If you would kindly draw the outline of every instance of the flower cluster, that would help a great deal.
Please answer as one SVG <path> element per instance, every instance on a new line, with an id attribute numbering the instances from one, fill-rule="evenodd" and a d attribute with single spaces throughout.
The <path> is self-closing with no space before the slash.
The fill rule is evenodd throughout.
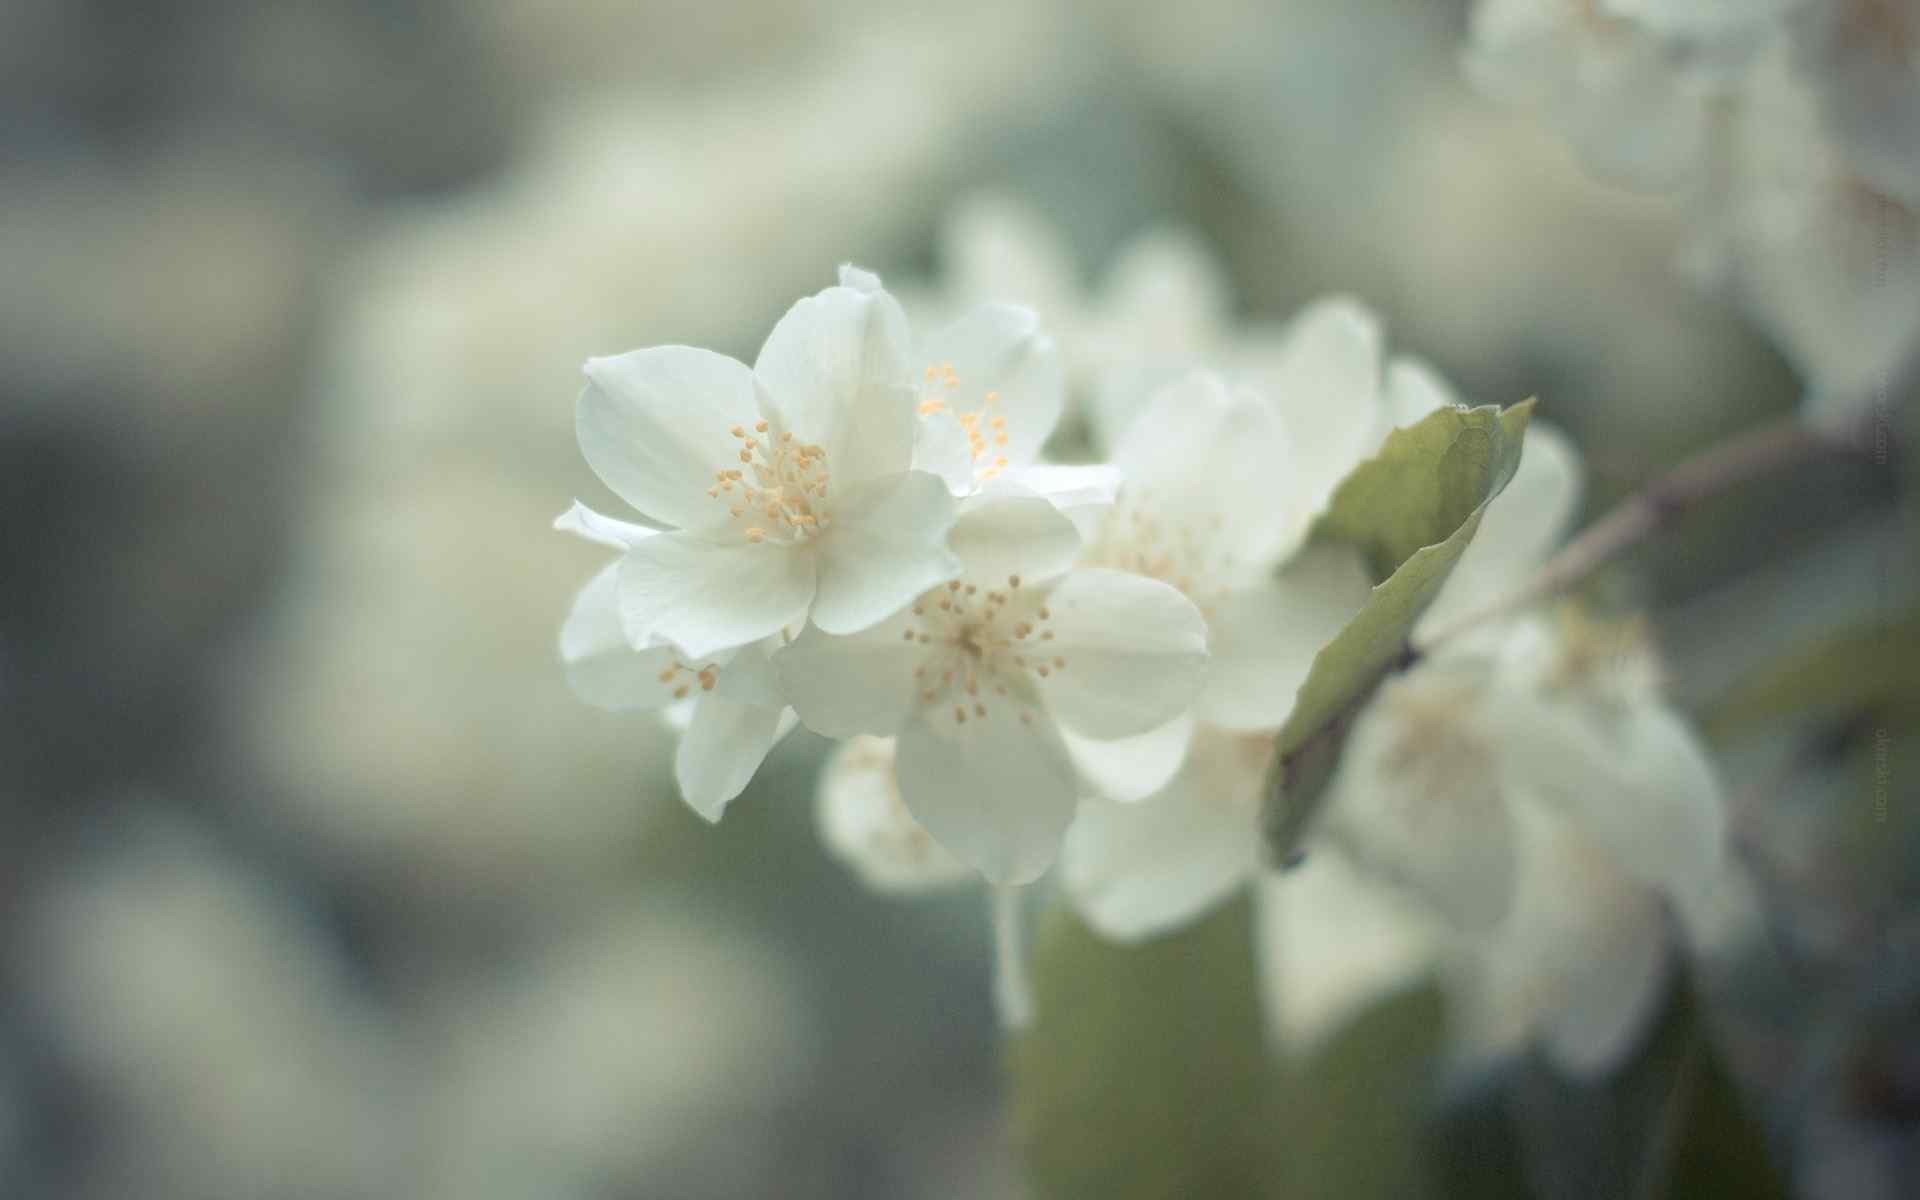
<path id="1" fill-rule="evenodd" d="M 669 345 L 588 362 L 577 422 L 581 451 L 602 480 L 646 522 L 618 521 L 577 504 L 555 524 L 620 552 L 580 593 L 561 631 L 561 654 L 576 692 L 603 708 L 672 710 L 684 727 L 675 772 L 688 804 L 712 820 L 744 789 L 773 745 L 798 722 L 828 736 L 896 735 L 902 801 L 948 852 L 997 883 L 1028 883 L 1050 865 L 1081 790 L 1067 744 L 1141 735 L 1178 715 L 1202 686 L 1207 655 L 1205 619 L 1178 588 L 1140 573 L 1078 565 L 1083 545 L 1071 512 L 1112 503 L 1113 472 L 1036 462 L 1062 408 L 1059 357 L 1029 310 L 988 304 L 917 344 L 900 307 L 873 275 L 847 267 L 840 284 L 799 302 L 777 323 L 752 367 L 706 351 Z"/>
<path id="2" fill-rule="evenodd" d="M 1920 351 L 1920 88 L 1920 10 L 1904 0 L 1746 0 L 1709 4 L 1640 0 L 1479 0 L 1465 56 L 1468 74 L 1486 93 L 1542 112 L 1599 175 L 1628 186 L 1680 193 L 1695 229 L 1682 263 L 1694 275 L 1734 296 L 1798 367 L 1808 386 L 1808 415 L 1818 423 L 1846 424 L 1858 419 Z"/>
<path id="3" fill-rule="evenodd" d="M 918 891 L 982 878 L 993 886 L 1002 1014 L 1017 1025 L 1026 1015 L 1014 893 L 1059 862 L 1063 895 L 1100 935 L 1127 942 L 1182 927 L 1266 876 L 1259 812 L 1276 740 L 1319 653 L 1367 605 L 1375 579 L 1356 549 L 1308 537 L 1339 484 L 1396 429 L 1460 402 L 1425 363 L 1385 356 L 1378 318 L 1353 300 L 1321 300 L 1271 336 L 1217 339 L 1218 369 L 1187 362 L 1139 367 L 1151 387 L 1093 369 L 1090 339 L 1063 353 L 1028 309 L 987 303 L 916 343 L 901 308 L 872 274 L 844 267 L 840 284 L 793 307 L 752 366 L 673 346 L 589 362 L 578 431 L 588 462 L 648 523 L 627 524 L 576 505 L 556 524 L 621 553 L 582 590 L 561 634 L 561 653 L 578 694 L 609 709 L 666 709 L 683 728 L 675 770 L 688 804 L 714 820 L 795 725 L 844 741 L 822 775 L 817 813 L 823 842 L 878 891 Z M 1462 998 L 1458 1044 L 1471 1053 L 1543 1040 L 1575 1069 L 1613 1062 L 1645 1021 L 1667 962 L 1663 903 L 1696 909 L 1720 869 L 1723 818 L 1715 776 L 1686 726 L 1663 704 L 1650 648 L 1581 619 L 1525 614 L 1442 635 L 1534 572 L 1564 534 L 1578 504 L 1581 462 L 1563 434 L 1535 421 L 1517 471 L 1414 633 L 1443 637 L 1360 711 L 1302 868 L 1268 878 L 1259 890 L 1276 1034 L 1289 1046 L 1315 1039 L 1380 990 L 1438 971 Z M 1039 456 L 1070 398 L 1108 453 L 1104 463 L 1064 466 Z"/>

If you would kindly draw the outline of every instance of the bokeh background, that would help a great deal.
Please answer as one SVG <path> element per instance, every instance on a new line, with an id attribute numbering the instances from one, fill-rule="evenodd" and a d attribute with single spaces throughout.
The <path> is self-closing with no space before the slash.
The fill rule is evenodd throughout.
<path id="1" fill-rule="evenodd" d="M 976 895 L 878 900 L 818 845 L 811 806 L 821 741 L 791 738 L 717 828 L 684 811 L 671 790 L 663 729 L 576 703 L 554 661 L 557 622 L 600 554 L 548 528 L 573 497 L 610 505 L 570 433 L 584 357 L 676 341 L 749 357 L 783 308 L 853 259 L 905 285 L 937 289 L 958 207 L 984 193 L 1026 206 L 1058 236 L 1091 287 L 1116 250 L 1147 229 L 1186 227 L 1214 251 L 1244 320 L 1276 319 L 1325 291 L 1357 293 L 1385 314 L 1394 346 L 1427 356 L 1478 403 L 1538 396 L 1588 454 L 1593 510 L 1716 435 L 1792 410 L 1800 383 L 1738 311 L 1676 273 L 1681 206 L 1594 183 L 1549 131 L 1472 93 L 1460 76 L 1460 0 L 898 3 L 617 0 L 6 0 L 0 22 L 0 1194 L 34 1198 L 1020 1196 L 988 986 L 985 921 Z M 1861 1195 L 1920 1174 L 1920 972 L 1909 766 L 1893 778 L 1894 822 L 1865 816 L 1856 762 L 1865 731 L 1837 719 L 1791 773 L 1762 745 L 1731 762 L 1740 834 L 1767 865 L 1790 972 L 1728 1016 L 1742 1078 L 1808 1195 Z M 1887 602 L 1912 525 L 1890 476 L 1837 467 L 1743 493 L 1636 558 L 1612 585 L 1655 611 L 1684 701 L 1710 696 L 1762 658 Z"/>

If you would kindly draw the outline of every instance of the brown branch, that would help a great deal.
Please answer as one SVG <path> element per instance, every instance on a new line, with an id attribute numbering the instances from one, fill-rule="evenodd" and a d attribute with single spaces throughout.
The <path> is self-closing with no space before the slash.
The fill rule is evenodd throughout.
<path id="1" fill-rule="evenodd" d="M 1626 549 L 1673 522 L 1704 501 L 1741 482 L 1826 455 L 1852 453 L 1856 448 L 1849 442 L 1817 433 L 1791 417 L 1752 428 L 1714 445 L 1678 465 L 1626 499 L 1571 540 L 1516 591 L 1474 611 L 1420 641 L 1423 647 L 1431 646 L 1505 614 L 1529 606 L 1565 590 Z"/>

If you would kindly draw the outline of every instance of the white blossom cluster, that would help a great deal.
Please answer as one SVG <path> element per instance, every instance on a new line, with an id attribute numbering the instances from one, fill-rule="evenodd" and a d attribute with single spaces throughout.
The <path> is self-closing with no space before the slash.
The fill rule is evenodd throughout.
<path id="1" fill-rule="evenodd" d="M 1575 1070 L 1617 1062 L 1655 1007 L 1668 960 L 1667 907 L 1695 911 L 1721 874 L 1724 817 L 1715 774 L 1689 728 L 1664 702 L 1651 648 L 1571 612 L 1521 615 L 1439 641 L 1380 691 L 1359 716 L 1302 868 L 1267 874 L 1259 813 L 1277 735 L 1318 652 L 1362 609 L 1372 582 L 1356 551 L 1307 540 L 1338 483 L 1394 430 L 1459 401 L 1427 364 L 1385 354 L 1380 321 L 1358 301 L 1325 299 L 1272 332 L 1234 331 L 1206 287 L 1166 286 L 1191 301 L 1153 311 L 1055 285 L 1050 298 L 1067 313 L 1058 342 L 1030 309 L 989 301 L 917 340 L 901 306 L 870 273 L 843 267 L 840 284 L 794 305 L 750 365 L 681 346 L 590 360 L 577 425 L 586 460 L 645 523 L 622 522 L 577 504 L 556 523 L 620 553 L 582 589 L 560 637 L 574 690 L 602 708 L 666 710 L 683 729 L 675 769 L 686 802 L 712 820 L 743 790 L 772 746 L 796 724 L 844 741 L 821 777 L 818 816 L 823 840 L 876 890 L 905 893 L 979 878 L 995 886 L 1003 1014 L 1025 1019 L 1013 886 L 1033 883 L 1056 862 L 1062 893 L 1100 935 L 1125 942 L 1181 928 L 1261 880 L 1261 953 L 1280 1044 L 1308 1044 L 1379 992 L 1435 974 L 1455 995 L 1457 1043 L 1465 1057 L 1543 1041 Z M 1581 461 L 1563 434 L 1535 421 L 1517 474 L 1415 635 L 1430 634 L 1515 588 L 1557 545 L 1577 508 Z M 1107 461 L 1063 466 L 1039 453 L 1065 409 L 1079 409 Z M 1175 280 L 1217 279 L 1213 265 L 1178 239 L 1158 239 L 1158 269 Z M 986 237 L 1002 271 L 1025 280 L 1022 240 Z M 1184 323 L 1192 336 L 1157 344 L 1146 331 Z M 963 299 L 992 288 L 962 277 Z"/>
<path id="2" fill-rule="evenodd" d="M 1489 95 L 1536 110 L 1567 138 L 1596 173 L 1626 186 L 1679 192 L 1695 229 L 1682 261 L 1689 274 L 1734 296 L 1800 371 L 1807 386 L 1807 416 L 1818 424 L 1848 424 L 1886 400 L 1920 350 L 1920 5 L 1907 0 L 1479 0 L 1464 57 L 1469 77 Z"/>

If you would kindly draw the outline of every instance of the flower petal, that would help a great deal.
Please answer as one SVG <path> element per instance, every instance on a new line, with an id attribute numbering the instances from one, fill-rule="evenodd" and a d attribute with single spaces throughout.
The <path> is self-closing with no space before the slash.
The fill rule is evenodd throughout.
<path id="1" fill-rule="evenodd" d="M 866 630 L 849 636 L 830 636 L 810 623 L 794 641 L 773 656 L 773 664 L 785 696 L 808 728 L 829 737 L 848 737 L 858 734 L 891 734 L 898 731 L 915 708 L 917 683 L 912 672 L 923 658 L 920 650 L 903 638 L 912 621 L 907 614 L 899 613 Z"/>
<path id="2" fill-rule="evenodd" d="M 956 417 L 950 411 L 942 410 L 921 414 L 916 425 L 913 458 L 913 469 L 933 473 L 943 480 L 954 495 L 962 497 L 975 489 L 974 467 L 966 434 Z"/>
<path id="3" fill-rule="evenodd" d="M 814 556 L 803 546 L 771 542 L 719 541 L 682 531 L 652 538 L 635 546 L 622 561 L 619 588 L 622 619 L 629 641 L 637 646 L 664 639 L 697 658 L 764 637 L 804 618 L 814 593 Z"/>
<path id="4" fill-rule="evenodd" d="M 1160 391 L 1136 421 L 1114 455 L 1124 479 L 1123 501 L 1151 515 L 1157 525 L 1201 538 L 1236 574 L 1257 576 L 1304 533 L 1313 510 L 1296 500 L 1295 461 L 1284 426 L 1263 398 L 1232 394 L 1218 375 L 1196 370 Z"/>
<path id="5" fill-rule="evenodd" d="M 1288 482 L 1299 502 L 1319 509 L 1341 479 L 1373 448 L 1381 424 L 1380 391 L 1382 333 L 1378 317 L 1352 298 L 1333 297 L 1312 304 L 1293 319 L 1276 351 L 1254 365 L 1252 373 L 1282 419 L 1295 450 L 1297 476 Z"/>
<path id="6" fill-rule="evenodd" d="M 1188 708 L 1203 685 L 1207 663 L 1205 621 L 1185 595 L 1159 581 L 1115 571 L 1089 568 L 1070 571 L 1053 589 L 1045 602 L 1051 610 L 1054 652 L 1067 664 L 1042 681 L 1041 690 L 1049 709 L 1073 731 L 1094 738 L 1128 737 L 1164 723 Z"/>
<path id="7" fill-rule="evenodd" d="M 986 706 L 984 716 L 970 711 L 963 722 L 944 712 L 931 712 L 902 731 L 897 748 L 897 771 L 902 797 L 911 813 L 948 852 L 999 884 L 1024 884 L 1037 878 L 1052 862 L 1075 807 L 1075 781 L 1072 766 L 1052 722 L 1039 715 L 1023 721 L 1018 706 L 1000 703 Z"/>
<path id="8" fill-rule="evenodd" d="M 962 563 L 962 577 L 978 585 L 994 588 L 1004 586 L 1011 575 L 1035 585 L 1060 576 L 1071 566 L 1081 547 L 1080 536 L 1072 521 L 1046 500 L 1031 495 L 993 494 L 964 501 L 949 543 Z"/>
<path id="9" fill-rule="evenodd" d="M 1077 909 L 1100 934 L 1115 940 L 1136 940 L 1170 930 L 1192 921 L 1245 885 L 1256 873 L 1260 859 L 1258 798 L 1264 772 L 1226 739 L 1202 739 L 1174 782 L 1154 796 L 1133 804 L 1090 803 L 1083 805 L 1068 833 L 1061 855 L 1065 886 Z"/>
<path id="10" fill-rule="evenodd" d="M 606 485 L 649 519 L 675 527 L 696 527 L 724 514 L 706 494 L 718 470 L 733 462 L 739 449 L 729 430 L 737 425 L 751 426 L 761 414 L 752 373 L 738 361 L 706 351 L 682 346 L 664 346 L 586 362 L 588 383 L 576 406 L 576 431 L 583 456 Z"/>
<path id="11" fill-rule="evenodd" d="M 1391 429 L 1416 423 L 1431 413 L 1445 407 L 1460 407 L 1463 403 L 1437 370 L 1423 360 L 1412 357 L 1396 357 L 1387 366 L 1384 410 L 1377 440 L 1383 440 Z M 1529 436 L 1540 426 L 1535 422 L 1528 427 Z"/>
<path id="12" fill-rule="evenodd" d="M 619 562 L 615 562 L 597 573 L 579 593 L 560 633 L 560 652 L 569 685 L 580 699 L 594 706 L 616 711 L 661 708 L 672 702 L 675 682 L 662 680 L 660 675 L 678 665 L 678 653 L 670 646 L 636 652 L 627 640 L 620 616 L 618 590 Z"/>
<path id="13" fill-rule="evenodd" d="M 972 878 L 973 871 L 942 848 L 908 812 L 901 798 L 895 774 L 894 742 L 888 739 L 861 736 L 847 741 L 829 758 L 821 773 L 816 802 L 816 819 L 821 839 L 832 853 L 855 872 L 867 886 L 879 891 L 896 892 L 924 891 Z"/>
<path id="14" fill-rule="evenodd" d="M 1103 740 L 1085 738 L 1063 729 L 1062 737 L 1082 778 L 1105 800 L 1125 804 L 1145 799 L 1169 784 L 1185 761 L 1194 731 L 1193 716 L 1184 713 L 1169 722 L 1141 734 L 1123 738 Z"/>
<path id="15" fill-rule="evenodd" d="M 940 480 L 927 472 L 912 471 L 866 481 L 835 501 L 832 527 L 817 541 L 818 591 L 811 614 L 812 622 L 833 635 L 857 632 L 900 610 L 922 591 L 959 575 L 962 561 L 947 547 L 948 535 L 954 524 L 954 500 Z"/>
<path id="16" fill-rule="evenodd" d="M 1548 422 L 1534 421 L 1527 429 L 1521 460 L 1507 487 L 1487 508 L 1481 526 L 1416 629 L 1416 636 L 1442 629 L 1518 589 L 1545 560 L 1566 533 L 1578 509 L 1584 474 L 1579 454 L 1565 435 Z"/>
<path id="17" fill-rule="evenodd" d="M 841 489 L 910 467 L 915 427 L 908 363 L 907 321 L 894 298 L 883 290 L 867 291 L 834 286 L 797 302 L 772 330 L 752 369 L 768 397 L 769 416 L 803 443 L 817 444 L 826 450 L 825 467 Z"/>
<path id="18" fill-rule="evenodd" d="M 1500 769 L 1514 795 L 1539 803 L 1567 820 L 1613 854 L 1628 875 L 1687 904 L 1703 900 L 1717 878 L 1725 853 L 1727 821 L 1720 783 L 1703 747 L 1682 719 L 1652 698 L 1616 709 L 1598 709 L 1571 699 L 1557 701 L 1534 692 L 1502 689 L 1492 713 L 1509 735 L 1502 739 Z"/>
<path id="19" fill-rule="evenodd" d="M 743 703 L 725 698 L 717 690 L 698 701 L 692 719 L 676 750 L 675 775 L 686 803 L 709 822 L 719 821 L 727 804 L 744 790 L 783 733 L 782 708 Z"/>
<path id="20" fill-rule="evenodd" d="M 553 528 L 558 531 L 572 533 L 589 541 L 617 550 L 625 550 L 645 539 L 656 535 L 660 530 L 615 519 L 596 512 L 576 499 L 572 506 L 553 522 Z"/>
<path id="21" fill-rule="evenodd" d="M 1052 338 L 1040 331 L 1038 318 L 1031 310 L 1009 304 L 991 304 L 978 307 L 930 338 L 923 349 L 928 371 L 922 390 L 923 400 L 941 399 L 950 412 L 978 412 L 981 451 L 971 459 L 975 468 L 987 468 L 1004 456 L 1008 470 L 1017 470 L 1032 462 L 1058 422 L 1063 404 L 1064 376 Z"/>
<path id="22" fill-rule="evenodd" d="M 1555 1062 L 1573 1075 L 1591 1076 L 1623 1061 L 1657 1010 L 1668 961 L 1666 923 L 1656 893 L 1634 884 L 1603 851 L 1557 817 L 1524 811 L 1516 814 L 1522 866 L 1512 919 L 1474 957 L 1475 973 L 1455 980 L 1463 1046 L 1468 1053 L 1484 1056 L 1517 1050 L 1538 1036 Z"/>
<path id="23" fill-rule="evenodd" d="M 1492 740 L 1476 717 L 1480 694 L 1465 689 L 1442 662 L 1431 662 L 1386 683 L 1356 721 L 1326 795 L 1320 830 L 1355 862 L 1382 880 L 1407 888 L 1464 928 L 1487 929 L 1499 923 L 1511 908 L 1516 875 L 1514 839 L 1508 807 L 1499 790 Z"/>
<path id="24" fill-rule="evenodd" d="M 1119 468 L 1106 464 L 1067 464 L 1037 463 L 1029 466 L 1020 474 L 1019 481 L 1021 485 L 1063 510 L 1111 505 L 1117 496 L 1124 477 Z"/>
<path id="25" fill-rule="evenodd" d="M 1312 547 L 1294 558 L 1280 576 L 1225 594 L 1210 605 L 1208 615 L 1211 658 L 1206 684 L 1194 708 L 1200 719 L 1225 728 L 1239 730 L 1271 729 L 1283 724 L 1318 652 L 1332 640 L 1366 601 L 1372 584 L 1361 558 L 1343 547 Z"/>
<path id="26" fill-rule="evenodd" d="M 1404 894 L 1371 881 L 1336 851 L 1323 847 L 1290 871 L 1264 877 L 1256 895 L 1256 942 L 1270 1039 L 1282 1050 L 1296 1058 L 1310 1055 L 1376 999 L 1418 983 L 1432 971 L 1448 940 L 1445 928 Z"/>

